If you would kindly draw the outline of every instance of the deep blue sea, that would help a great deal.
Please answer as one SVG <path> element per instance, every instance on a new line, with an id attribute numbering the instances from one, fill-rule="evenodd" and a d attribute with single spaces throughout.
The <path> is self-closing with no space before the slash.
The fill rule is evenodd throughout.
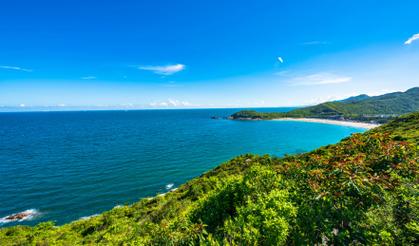
<path id="1" fill-rule="evenodd" d="M 210 116 L 228 116 L 239 109 L 195 109 L 193 110 L 149 110 L 125 111 L 44 112 L 0 113 L 0 218 L 15 213 L 31 209 L 38 214 L 30 220 L 0 224 L 0 226 L 9 226 L 17 224 L 34 224 L 51 219 L 60 224 L 105 211 L 117 205 L 133 203 L 144 197 L 166 192 L 168 188 L 174 188 L 195 177 L 238 155 L 247 153 L 268 154 L 278 156 L 312 150 L 320 146 L 335 143 L 352 133 L 365 131 L 363 129 L 315 123 L 276 121 L 234 121 L 222 119 L 213 120 Z M 286 111 L 290 108 L 278 108 L 276 109 L 260 109 L 268 111 Z"/>

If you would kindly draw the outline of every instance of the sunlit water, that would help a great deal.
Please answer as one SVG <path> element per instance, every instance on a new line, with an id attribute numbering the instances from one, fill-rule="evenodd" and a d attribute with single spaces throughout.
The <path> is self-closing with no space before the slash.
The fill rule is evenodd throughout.
<path id="1" fill-rule="evenodd" d="M 34 224 L 51 219 L 60 224 L 105 211 L 117 205 L 133 203 L 143 197 L 155 195 L 176 187 L 231 158 L 244 153 L 270 154 L 278 156 L 312 150 L 320 146 L 335 143 L 355 132 L 362 132 L 364 129 L 315 123 L 276 121 L 234 121 L 222 119 L 211 120 L 211 116 L 228 116 L 238 109 L 209 109 L 205 110 L 163 110 L 64 112 L 0 113 L 0 218 L 22 211 L 36 211 L 30 220 L 8 223 L 0 222 L 0 226 L 8 226 L 18 224 Z M 282 108 L 275 111 L 284 111 L 289 109 Z"/>

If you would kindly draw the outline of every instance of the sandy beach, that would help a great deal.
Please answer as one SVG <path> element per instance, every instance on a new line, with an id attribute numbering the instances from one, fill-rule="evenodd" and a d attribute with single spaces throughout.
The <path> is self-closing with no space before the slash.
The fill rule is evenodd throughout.
<path id="1" fill-rule="evenodd" d="M 368 129 L 372 129 L 381 125 L 377 124 L 367 123 L 360 122 L 350 121 L 330 120 L 328 119 L 308 118 L 281 118 L 279 119 L 274 119 L 272 120 L 281 121 L 295 121 L 310 122 L 317 123 L 330 124 L 337 125 L 354 127 Z"/>

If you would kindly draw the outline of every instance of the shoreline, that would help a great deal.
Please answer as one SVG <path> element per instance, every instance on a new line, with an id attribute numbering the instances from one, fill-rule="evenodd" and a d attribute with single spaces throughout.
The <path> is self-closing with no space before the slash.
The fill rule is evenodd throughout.
<path id="1" fill-rule="evenodd" d="M 279 118 L 277 119 L 273 119 L 271 120 L 278 121 L 296 121 L 305 122 L 318 123 L 336 125 L 353 127 L 360 128 L 368 129 L 369 130 L 377 127 L 381 125 L 380 124 L 366 123 L 362 122 L 350 121 L 332 120 L 328 119 L 312 118 Z"/>

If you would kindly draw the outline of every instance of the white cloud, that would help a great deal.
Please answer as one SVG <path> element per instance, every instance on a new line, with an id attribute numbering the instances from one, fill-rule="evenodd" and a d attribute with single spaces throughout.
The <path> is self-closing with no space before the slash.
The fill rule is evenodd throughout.
<path id="1" fill-rule="evenodd" d="M 175 65 L 157 66 L 141 66 L 137 68 L 141 70 L 151 71 L 157 74 L 164 75 L 171 75 L 175 73 L 179 72 L 185 69 L 185 65 L 183 64 L 173 64 Z"/>
<path id="2" fill-rule="evenodd" d="M 94 76 L 83 76 L 85 77 L 81 77 L 81 79 L 86 80 L 93 80 L 97 78 Z"/>
<path id="3" fill-rule="evenodd" d="M 345 76 L 341 76 L 330 73 L 317 73 L 308 75 L 305 76 L 295 77 L 290 80 L 291 85 L 317 85 L 336 84 L 345 83 L 351 81 L 352 79 L 351 77 Z"/>
<path id="4" fill-rule="evenodd" d="M 169 100 L 158 102 L 153 102 L 148 105 L 151 107 L 171 107 L 189 107 L 193 106 L 192 104 L 187 101 L 182 101 L 171 99 L 167 99 Z"/>
<path id="5" fill-rule="evenodd" d="M 1 69 L 13 70 L 18 71 L 28 72 L 32 72 L 32 70 L 30 69 L 20 67 L 14 66 L 7 66 L 4 65 L 0 66 Z"/>
<path id="6" fill-rule="evenodd" d="M 413 43 L 411 42 L 415 42 L 414 41 L 419 39 L 419 33 L 413 35 L 408 39 L 406 40 L 404 44 L 407 45 L 409 45 Z"/>

